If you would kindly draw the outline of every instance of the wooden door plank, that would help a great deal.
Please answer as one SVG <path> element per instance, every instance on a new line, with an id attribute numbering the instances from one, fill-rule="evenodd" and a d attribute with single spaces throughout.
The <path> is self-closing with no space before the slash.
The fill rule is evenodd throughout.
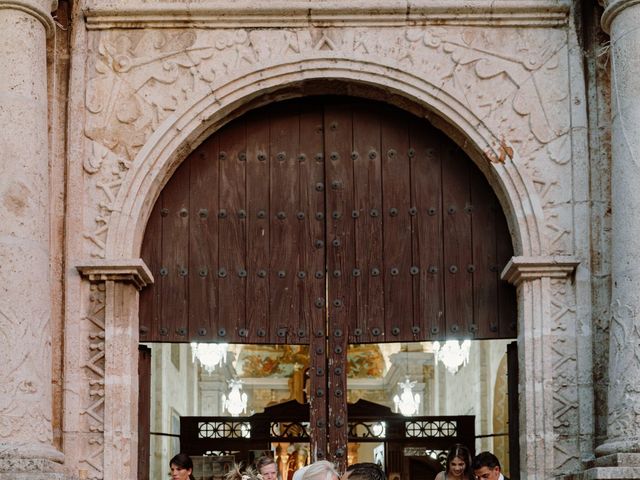
<path id="1" fill-rule="evenodd" d="M 351 273 L 354 267 L 353 220 L 350 215 L 354 207 L 353 200 L 353 170 L 351 156 L 353 146 L 352 123 L 352 105 L 343 102 L 325 106 L 325 118 L 324 122 L 326 159 L 325 164 L 327 191 L 326 197 L 327 213 L 327 225 L 328 307 L 328 343 L 330 350 L 328 357 L 328 417 L 331 423 L 329 431 L 329 451 L 338 465 L 344 466 L 346 462 L 347 426 L 347 410 L 346 399 L 347 395 L 346 370 L 347 333 L 350 315 L 355 314 L 355 306 L 353 302 L 353 277 Z"/>
<path id="2" fill-rule="evenodd" d="M 310 423 L 311 451 L 315 453 L 314 460 L 325 459 L 327 450 L 327 410 L 324 396 L 317 396 L 318 391 L 326 391 L 327 374 L 325 284 L 326 279 L 325 264 L 325 249 L 316 247 L 316 241 L 326 241 L 325 235 L 324 218 L 317 219 L 318 212 L 325 216 L 324 198 L 325 194 L 320 185 L 324 185 L 323 119 L 321 110 L 312 104 L 300 111 L 299 179 L 300 194 L 299 201 L 299 211 L 297 215 L 300 253 L 298 272 L 304 272 L 304 278 L 298 278 L 298 293 L 302 323 L 298 327 L 306 335 L 298 337 L 297 342 L 309 343 L 309 385 L 307 394 L 310 407 Z M 317 306 L 316 301 L 323 302 Z"/>
<path id="3" fill-rule="evenodd" d="M 239 330 L 245 327 L 246 321 L 245 303 L 246 297 L 246 219 L 241 215 L 246 208 L 246 194 L 245 173 L 246 159 L 242 159 L 246 152 L 246 126 L 244 121 L 237 121 L 223 128 L 219 134 L 219 204 L 220 208 L 218 212 L 219 258 L 218 280 L 219 290 L 219 315 L 217 321 L 216 336 L 219 340 L 227 342 L 239 340 Z"/>
<path id="4" fill-rule="evenodd" d="M 160 273 L 162 261 L 162 214 L 163 194 L 161 193 L 150 215 L 146 228 L 141 251 L 141 257 L 150 269 L 155 282 L 142 290 L 140 296 L 139 320 L 140 326 L 140 341 L 150 341 L 159 339 L 159 328 L 162 316 L 161 307 L 161 285 L 165 278 Z"/>
<path id="5" fill-rule="evenodd" d="M 473 273 L 473 304 L 474 312 L 473 319 L 476 330 L 475 334 L 476 338 L 490 338 L 493 333 L 489 327 L 498 321 L 498 312 L 495 307 L 498 300 L 498 277 L 494 269 L 497 263 L 496 252 L 496 237 L 495 198 L 484 178 L 473 178 L 471 184 L 472 210 L 471 214 L 472 224 L 472 246 L 474 272 Z"/>
<path id="6" fill-rule="evenodd" d="M 276 331 L 276 337 L 271 340 L 278 343 L 286 343 L 288 332 L 297 330 L 299 319 L 298 303 L 296 297 L 295 285 L 298 263 L 298 247 L 296 243 L 297 223 L 296 217 L 298 201 L 297 168 L 297 153 L 299 149 L 299 116 L 292 113 L 291 108 L 280 108 L 271 112 L 270 127 L 270 194 L 271 210 L 270 214 L 271 252 L 271 266 L 269 275 L 271 299 L 270 308 L 270 332 Z"/>
<path id="7" fill-rule="evenodd" d="M 326 331 L 325 319 L 326 309 L 318 307 L 315 302 L 326 297 L 325 280 L 326 282 L 325 248 L 319 248 L 318 242 L 325 242 L 325 211 L 323 133 L 323 122 L 322 111 L 311 106 L 302 110 L 300 114 L 300 138 L 298 168 L 299 202 L 296 215 L 298 236 L 297 242 L 299 253 L 297 286 L 300 316 L 302 323 L 298 325 L 298 329 L 306 327 L 310 331 L 300 331 L 305 335 L 296 335 L 295 343 L 308 343 L 310 335 L 318 337 Z"/>
<path id="8" fill-rule="evenodd" d="M 269 192 L 270 188 L 269 177 L 269 126 L 268 119 L 263 115 L 251 114 L 247 120 L 247 193 L 247 269 L 248 273 L 247 282 L 247 334 L 246 341 L 254 343 L 263 342 L 269 331 L 269 280 L 268 276 L 269 266 L 270 238 L 269 203 Z"/>
<path id="9" fill-rule="evenodd" d="M 218 210 L 218 137 L 214 135 L 201 144 L 190 156 L 187 161 L 191 162 L 190 188 L 189 189 L 191 210 L 190 233 L 189 292 L 189 331 L 191 341 L 210 340 L 216 338 L 214 328 L 218 318 L 217 278 L 218 242 L 217 214 Z"/>
<path id="10" fill-rule="evenodd" d="M 445 272 L 443 272 L 445 285 L 445 309 L 446 331 L 447 337 L 458 338 L 466 336 L 463 327 L 473 316 L 472 300 L 473 296 L 471 276 L 467 271 L 467 267 L 471 264 L 471 222 L 470 215 L 465 209 L 470 204 L 469 169 L 467 164 L 468 160 L 457 147 L 453 147 L 443 162 L 442 174 L 443 178 L 443 235 Z"/>
<path id="11" fill-rule="evenodd" d="M 498 300 L 499 322 L 498 327 L 492 338 L 517 338 L 517 320 L 516 287 L 503 280 L 499 280 L 498 287 Z M 513 249 L 510 234 L 506 220 L 502 211 L 498 210 L 496 213 L 497 219 L 497 263 L 496 274 L 498 278 L 505 267 L 513 255 Z"/>
<path id="12" fill-rule="evenodd" d="M 151 380 L 151 365 L 152 357 L 150 348 L 144 345 L 138 345 L 138 353 L 138 438 L 138 480 L 149 480 L 150 468 L 150 448 Z"/>
<path id="13" fill-rule="evenodd" d="M 413 322 L 413 299 L 412 278 L 410 271 L 412 264 L 412 241 L 411 222 L 409 214 L 410 204 L 410 166 L 408 154 L 409 143 L 408 120 L 406 114 L 392 110 L 385 114 L 386 121 L 382 124 L 381 139 L 383 187 L 383 204 L 384 256 L 385 324 L 385 341 L 412 339 L 411 327 Z"/>
<path id="14" fill-rule="evenodd" d="M 163 191 L 163 203 L 166 214 L 163 223 L 162 257 L 163 257 L 162 267 L 167 270 L 161 285 L 162 319 L 160 330 L 160 337 L 162 341 L 186 341 L 188 337 L 188 287 L 189 245 L 189 187 L 190 167 L 189 163 L 183 163 L 176 171 L 172 178 Z"/>
<path id="15" fill-rule="evenodd" d="M 359 270 L 354 280 L 356 312 L 350 319 L 349 340 L 354 343 L 375 341 L 381 338 L 372 336 L 372 330 L 384 332 L 384 277 L 379 274 L 372 276 L 372 272 L 381 272 L 383 268 L 383 236 L 381 215 L 372 216 L 372 212 L 382 212 L 382 174 L 380 156 L 381 149 L 380 140 L 380 111 L 376 108 L 367 106 L 355 109 L 353 115 L 354 155 L 353 165 L 354 185 L 354 211 L 356 217 L 354 221 L 355 251 L 355 268 Z"/>
<path id="16" fill-rule="evenodd" d="M 413 218 L 413 259 L 419 270 L 414 281 L 414 296 L 415 302 L 414 325 L 420 328 L 419 339 L 440 338 L 445 329 L 444 316 L 444 276 L 442 230 L 442 159 L 441 146 L 442 134 L 429 125 L 416 119 L 411 124 L 411 147 L 415 153 L 411 165 L 412 184 L 411 189 L 415 214 Z"/>

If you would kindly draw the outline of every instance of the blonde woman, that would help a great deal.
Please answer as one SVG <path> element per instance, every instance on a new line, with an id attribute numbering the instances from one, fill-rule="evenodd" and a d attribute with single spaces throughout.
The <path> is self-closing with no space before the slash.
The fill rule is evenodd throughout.
<path id="1" fill-rule="evenodd" d="M 340 476 L 333 464 L 326 460 L 322 460 L 313 463 L 307 467 L 302 477 L 302 480 L 339 480 Z"/>

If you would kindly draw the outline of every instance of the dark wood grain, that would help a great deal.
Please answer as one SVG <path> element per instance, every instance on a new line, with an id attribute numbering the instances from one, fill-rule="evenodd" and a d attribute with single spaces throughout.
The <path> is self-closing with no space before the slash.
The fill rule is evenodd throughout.
<path id="1" fill-rule="evenodd" d="M 410 270 L 412 262 L 412 241 L 411 220 L 409 215 L 410 203 L 410 166 L 408 154 L 409 140 L 408 119 L 406 114 L 393 110 L 384 112 L 385 121 L 381 129 L 381 137 L 383 188 L 383 202 L 381 215 L 383 219 L 384 259 L 385 341 L 412 339 L 411 328 L 413 322 L 413 291 Z"/>
<path id="2" fill-rule="evenodd" d="M 492 333 L 489 326 L 498 320 L 498 312 L 495 307 L 498 300 L 498 279 L 495 269 L 497 263 L 496 252 L 496 223 L 495 198 L 491 193 L 484 178 L 475 177 L 471 183 L 471 198 L 473 210 L 471 214 L 472 224 L 473 263 L 474 267 L 473 278 L 473 306 L 474 312 L 473 321 L 477 331 L 474 336 L 481 338 L 490 338 Z"/>
<path id="3" fill-rule="evenodd" d="M 296 108 L 282 108 L 271 111 L 270 124 L 270 202 L 271 206 L 270 217 L 270 244 L 271 252 L 269 277 L 270 287 L 270 331 L 276 333 L 276 337 L 271 337 L 273 342 L 285 343 L 290 330 L 296 330 L 299 323 L 299 310 L 295 290 L 298 261 L 296 212 L 298 203 L 297 158 L 299 138 L 299 116 Z"/>
<path id="4" fill-rule="evenodd" d="M 140 294 L 139 322 L 140 326 L 140 340 L 145 341 L 158 338 L 159 334 L 158 330 L 160 325 L 162 316 L 161 307 L 160 285 L 164 280 L 160 272 L 162 261 L 162 218 L 161 213 L 163 201 L 162 193 L 156 202 L 148 220 L 143 241 L 141 252 L 141 257 L 150 269 L 155 281 L 155 283 L 147 288 L 143 289 Z"/>
<path id="5" fill-rule="evenodd" d="M 420 330 L 417 336 L 421 338 L 440 338 L 445 331 L 444 314 L 444 277 L 442 219 L 442 171 L 441 134 L 427 124 L 416 119 L 411 124 L 411 147 L 415 153 L 411 165 L 412 184 L 411 189 L 415 214 L 413 218 L 413 254 L 414 264 L 420 269 L 414 280 L 414 298 L 415 302 L 414 323 Z"/>
<path id="6" fill-rule="evenodd" d="M 217 277 L 218 261 L 218 173 L 218 136 L 213 136 L 200 145 L 190 156 L 190 186 L 189 190 L 191 210 L 189 249 L 190 253 L 189 268 L 189 337 L 195 339 L 209 340 L 215 337 L 215 333 L 219 325 Z"/>
<path id="7" fill-rule="evenodd" d="M 304 278 L 297 278 L 297 290 L 300 309 L 300 323 L 297 328 L 301 333 L 295 343 L 309 343 L 310 356 L 309 361 L 307 397 L 310 405 L 310 425 L 311 451 L 316 453 L 316 460 L 326 457 L 328 439 L 326 397 L 318 396 L 317 392 L 327 390 L 326 307 L 316 305 L 316 300 L 326 298 L 326 267 L 325 248 L 316 248 L 316 241 L 326 241 L 324 219 L 315 218 L 318 213 L 325 215 L 325 194 L 323 189 L 318 188 L 318 184 L 324 184 L 324 171 L 323 118 L 322 111 L 313 105 L 308 105 L 300 111 L 300 142 L 298 155 L 299 209 L 303 216 L 297 217 L 300 255 L 298 259 L 298 271 L 304 273 Z"/>
<path id="8" fill-rule="evenodd" d="M 269 301 L 269 281 L 268 277 L 270 250 L 269 192 L 270 188 L 269 167 L 269 125 L 263 115 L 251 114 L 247 120 L 247 146 L 246 150 L 247 160 L 247 172 L 246 176 L 247 192 L 247 242 L 248 246 L 247 255 L 247 313 L 246 326 L 248 335 L 246 341 L 254 343 L 260 343 L 270 338 L 269 318 L 270 318 Z M 268 338 L 256 335 L 259 330 L 269 336 Z M 266 276 L 261 276 L 264 271 Z"/>
<path id="9" fill-rule="evenodd" d="M 354 211 L 357 216 L 354 223 L 356 266 L 360 275 L 354 278 L 356 313 L 350 320 L 349 339 L 353 343 L 378 341 L 379 337 L 372 336 L 372 329 L 384 330 L 384 275 L 373 276 L 371 272 L 375 269 L 382 271 L 383 265 L 383 243 L 382 216 L 371 216 L 372 211 L 382 212 L 382 174 L 380 156 L 380 127 L 381 119 L 379 109 L 372 106 L 361 106 L 353 110 L 353 151 L 356 156 L 353 160 L 354 196 Z"/>
<path id="10" fill-rule="evenodd" d="M 160 285 L 162 308 L 161 328 L 165 328 L 166 335 L 159 334 L 161 341 L 186 341 L 188 337 L 188 305 L 189 227 L 190 214 L 189 191 L 190 163 L 181 164 L 163 191 L 163 206 L 166 212 L 162 225 L 162 267 L 166 269 L 167 274 Z"/>
<path id="11" fill-rule="evenodd" d="M 239 329 L 245 327 L 246 279 L 241 272 L 246 271 L 246 219 L 240 216 L 241 210 L 246 210 L 246 185 L 245 174 L 246 160 L 241 160 L 241 155 L 246 154 L 246 127 L 244 121 L 237 121 L 223 128 L 219 135 L 219 202 L 218 223 L 219 251 L 219 270 L 224 268 L 225 276 L 218 274 L 219 296 L 219 312 L 216 335 L 221 341 L 239 341 Z"/>
<path id="12" fill-rule="evenodd" d="M 352 147 L 352 106 L 346 102 L 342 104 L 326 105 L 324 122 L 326 158 L 325 162 L 327 219 L 326 223 L 327 241 L 328 295 L 328 347 L 330 351 L 328 358 L 327 395 L 328 416 L 330 424 L 328 441 L 330 454 L 340 467 L 344 467 L 346 463 L 347 425 L 347 395 L 346 372 L 347 330 L 351 312 L 355 312 L 353 289 L 353 278 L 350 273 L 354 267 L 353 220 L 349 214 L 353 209 L 353 175 L 351 155 Z"/>
<path id="13" fill-rule="evenodd" d="M 455 338 L 511 338 L 515 336 L 516 310 L 514 289 L 498 279 L 513 250 L 504 216 L 486 179 L 459 148 L 427 122 L 387 106 L 343 97 L 286 101 L 253 111 L 223 127 L 193 152 L 166 185 L 151 213 L 141 251 L 157 282 L 141 293 L 140 322 L 146 341 L 225 341 L 259 343 L 294 343 L 320 345 L 328 334 L 337 348 L 349 341 L 358 343 Z M 225 277 L 217 274 L 224 267 Z"/>
<path id="14" fill-rule="evenodd" d="M 464 327 L 473 316 L 473 304 L 472 281 L 471 277 L 467 271 L 467 267 L 472 263 L 471 226 L 471 216 L 466 209 L 470 204 L 470 190 L 469 165 L 468 161 L 457 147 L 449 148 L 448 155 L 443 156 L 442 180 L 443 210 L 443 235 L 445 303 L 446 336 L 454 338 L 467 337 Z"/>

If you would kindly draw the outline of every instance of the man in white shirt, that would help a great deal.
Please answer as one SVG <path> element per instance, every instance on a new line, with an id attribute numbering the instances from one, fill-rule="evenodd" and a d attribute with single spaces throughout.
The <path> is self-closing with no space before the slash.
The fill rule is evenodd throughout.
<path id="1" fill-rule="evenodd" d="M 474 457 L 472 464 L 472 469 L 476 480 L 508 480 L 501 472 L 501 467 L 498 458 L 490 452 L 486 451 L 480 453 Z"/>

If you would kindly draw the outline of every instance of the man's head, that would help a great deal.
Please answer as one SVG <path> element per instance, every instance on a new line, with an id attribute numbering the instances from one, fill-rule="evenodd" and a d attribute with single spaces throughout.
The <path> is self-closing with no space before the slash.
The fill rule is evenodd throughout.
<path id="1" fill-rule="evenodd" d="M 357 463 L 349 466 L 342 478 L 342 480 L 385 480 L 385 476 L 383 470 L 377 464 L 365 462 L 367 463 Z"/>
<path id="2" fill-rule="evenodd" d="M 496 456 L 489 452 L 485 451 L 480 453 L 473 458 L 472 467 L 476 480 L 498 480 L 500 476 L 501 470 L 500 463 Z"/>

